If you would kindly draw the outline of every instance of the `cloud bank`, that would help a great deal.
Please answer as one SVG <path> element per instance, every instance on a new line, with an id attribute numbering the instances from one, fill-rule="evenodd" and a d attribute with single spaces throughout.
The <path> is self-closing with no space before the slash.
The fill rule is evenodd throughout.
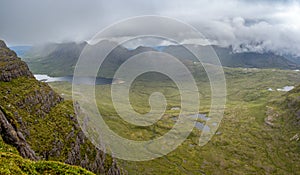
<path id="1" fill-rule="evenodd" d="M 40 44 L 46 42 L 52 42 L 75 41 L 87 40 L 100 30 L 109 25 L 120 20 L 140 15 L 161 15 L 176 18 L 193 26 L 206 36 L 206 39 L 202 39 L 188 38 L 181 43 L 190 44 L 202 44 L 208 41 L 213 44 L 224 46 L 232 46 L 234 52 L 274 52 L 278 54 L 287 54 L 300 56 L 300 3 L 296 1 L 286 1 L 282 0 L 272 1 L 228 0 L 224 1 L 210 0 L 193 0 L 189 1 L 177 0 L 154 0 L 150 1 L 130 0 L 122 1 L 112 0 L 108 1 L 100 0 L 91 0 L 87 1 L 77 0 L 68 1 L 64 0 L 60 1 L 48 0 L 43 1 L 33 0 L 22 1 L 12 0 L 4 0 L 0 2 L 0 38 L 5 39 L 10 45 L 33 44 Z"/>

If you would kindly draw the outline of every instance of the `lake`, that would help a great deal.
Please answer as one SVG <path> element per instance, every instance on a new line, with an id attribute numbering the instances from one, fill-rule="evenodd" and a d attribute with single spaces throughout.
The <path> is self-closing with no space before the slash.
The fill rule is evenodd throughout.
<path id="1" fill-rule="evenodd" d="M 206 121 L 211 119 L 205 114 L 203 114 L 199 113 L 199 114 L 190 115 L 189 117 L 190 117 L 194 120 L 196 120 L 195 127 L 199 130 L 206 131 L 206 132 L 210 131 L 210 127 L 206 125 L 204 125 L 206 124 L 200 121 L 196 121 L 199 120 Z M 176 122 L 178 118 L 177 116 L 174 116 L 170 118 L 175 122 Z M 212 123 L 213 126 L 217 125 L 217 123 Z"/>
<path id="2" fill-rule="evenodd" d="M 96 78 L 96 82 L 94 78 L 95 77 L 82 77 L 75 79 L 77 80 L 76 84 L 84 84 L 91 85 L 95 84 L 97 85 L 114 84 L 119 84 L 124 83 L 124 81 L 117 79 L 108 78 L 98 77 Z M 35 74 L 34 76 L 38 81 L 47 82 L 67 82 L 72 83 L 73 81 L 73 76 L 54 77 L 51 77 L 47 75 L 43 74 Z"/>

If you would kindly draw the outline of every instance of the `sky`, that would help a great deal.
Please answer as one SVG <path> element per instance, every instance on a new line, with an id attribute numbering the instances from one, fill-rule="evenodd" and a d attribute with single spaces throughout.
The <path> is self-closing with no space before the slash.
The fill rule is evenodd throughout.
<path id="1" fill-rule="evenodd" d="M 168 17 L 175 18 L 191 25 L 204 34 L 206 38 L 210 43 L 226 47 L 231 45 L 234 52 L 246 52 L 250 51 L 259 52 L 273 52 L 279 54 L 287 54 L 300 56 L 300 2 L 293 0 L 225 0 L 153 0 L 149 1 L 135 0 L 45 0 L 0 0 L 0 38 L 6 41 L 10 45 L 31 45 L 40 44 L 48 42 L 60 42 L 89 40 L 93 36 L 99 31 L 111 24 L 124 19 L 142 15 L 160 15 Z M 184 44 L 201 44 L 201 41 L 190 39 L 183 41 Z"/>

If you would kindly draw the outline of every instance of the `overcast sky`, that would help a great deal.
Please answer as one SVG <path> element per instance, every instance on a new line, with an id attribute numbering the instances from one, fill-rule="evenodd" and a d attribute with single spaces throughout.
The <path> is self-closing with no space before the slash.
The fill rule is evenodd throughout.
<path id="1" fill-rule="evenodd" d="M 179 0 L 150 0 L 152 1 L 132 0 L 66 0 L 0 0 L 0 38 L 5 40 L 10 45 L 30 45 L 39 44 L 47 42 L 56 42 L 88 40 L 100 30 L 107 26 L 125 18 L 133 17 L 139 15 L 161 15 L 178 19 L 190 24 L 204 34 L 211 43 L 226 46 L 232 45 L 235 51 L 256 51 L 258 52 L 271 51 L 281 54 L 291 54 L 300 55 L 300 3 L 299 1 L 245 0 Z M 185 43 L 193 42 L 198 43 L 192 40 Z"/>

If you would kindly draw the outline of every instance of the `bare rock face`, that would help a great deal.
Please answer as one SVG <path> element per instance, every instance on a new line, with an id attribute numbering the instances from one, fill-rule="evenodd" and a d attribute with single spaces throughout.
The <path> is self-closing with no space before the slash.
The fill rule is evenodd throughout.
<path id="1" fill-rule="evenodd" d="M 32 160 L 38 160 L 38 158 L 35 154 L 35 152 L 31 149 L 29 144 L 26 141 L 22 133 L 16 130 L 8 121 L 1 109 L 0 110 L 0 132 L 4 141 L 12 145 L 17 148 L 22 157 L 31 159 Z"/>
<path id="2" fill-rule="evenodd" d="M 7 47 L 4 41 L 0 40 L 0 48 L 2 48 Z"/>
<path id="3" fill-rule="evenodd" d="M 1 40 L 0 41 L 0 67 L 1 65 L 0 74 L 0 81 L 4 81 L 6 82 L 10 81 L 14 78 L 16 78 L 22 76 L 29 77 L 33 77 L 32 73 L 30 72 L 28 67 L 25 62 L 21 61 L 21 59 L 17 57 L 16 53 L 8 48 L 5 43 Z"/>

